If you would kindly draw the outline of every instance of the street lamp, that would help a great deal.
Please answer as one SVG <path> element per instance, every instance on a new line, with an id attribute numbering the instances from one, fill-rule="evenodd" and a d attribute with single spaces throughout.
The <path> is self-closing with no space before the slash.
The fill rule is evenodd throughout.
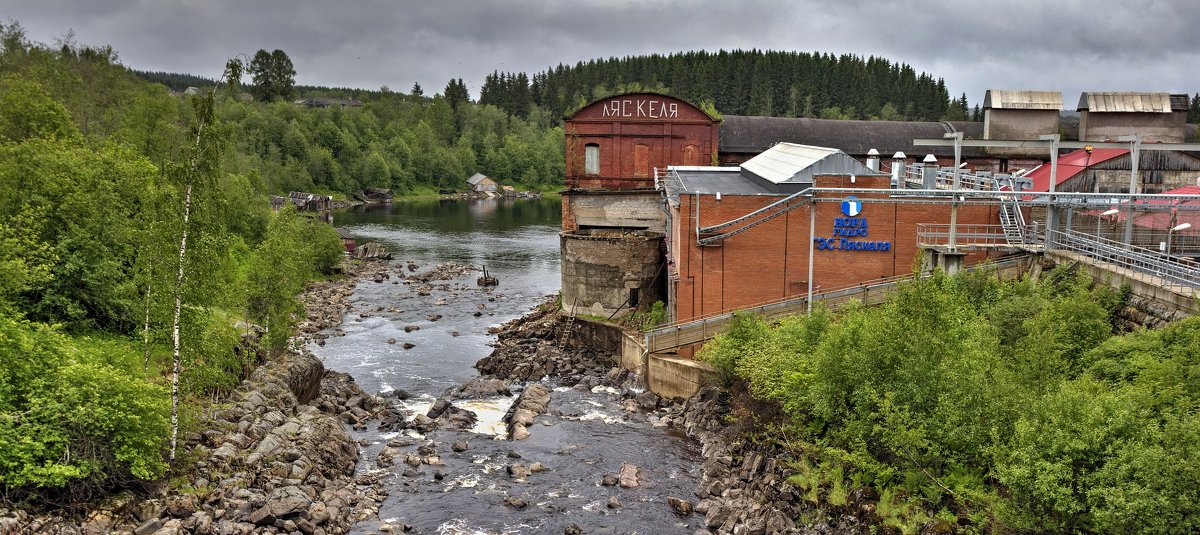
<path id="1" fill-rule="evenodd" d="M 1097 217 L 1096 232 L 1096 237 L 1099 241 L 1100 237 L 1101 222 L 1103 218 L 1114 215 L 1119 213 L 1119 209 L 1114 208 L 1103 212 Z"/>
<path id="2" fill-rule="evenodd" d="M 1168 230 L 1166 245 L 1166 252 L 1168 256 L 1171 254 L 1171 240 L 1173 232 L 1181 231 L 1189 228 L 1192 226 L 1191 223 L 1182 223 Z"/>

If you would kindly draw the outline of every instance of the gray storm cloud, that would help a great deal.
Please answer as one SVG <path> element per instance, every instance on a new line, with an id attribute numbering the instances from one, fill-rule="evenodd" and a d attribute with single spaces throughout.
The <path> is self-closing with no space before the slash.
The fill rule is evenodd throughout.
<path id="1" fill-rule="evenodd" d="M 864 0 L 786 2 L 709 0 L 628 2 L 588 0 L 578 2 L 493 0 L 417 2 L 354 1 L 346 2 L 190 0 L 142 1 L 95 0 L 20 2 L 0 1 L 0 16 L 21 22 L 33 39 L 48 43 L 72 30 L 80 44 L 112 44 L 126 66 L 213 76 L 230 56 L 262 49 L 284 49 L 296 65 L 298 83 L 374 89 L 384 85 L 404 92 L 417 81 L 429 92 L 440 91 L 451 77 L 463 77 L 474 92 L 485 75 L 495 70 L 536 72 L 557 64 L 603 57 L 707 49 L 755 48 L 874 55 L 901 62 L 945 79 L 952 94 L 966 93 L 971 103 L 980 101 L 986 88 L 1062 90 L 1068 108 L 1083 90 L 1151 90 L 1195 93 L 1200 90 L 1200 12 L 1190 0 L 1135 2 L 1105 0 L 1054 2 L 1037 0 L 904 2 Z"/>

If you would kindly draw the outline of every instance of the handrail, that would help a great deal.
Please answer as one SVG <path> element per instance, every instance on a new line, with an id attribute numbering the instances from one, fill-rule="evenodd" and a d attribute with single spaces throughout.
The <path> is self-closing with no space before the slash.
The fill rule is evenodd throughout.
<path id="1" fill-rule="evenodd" d="M 749 219 L 762 213 L 785 204 L 799 197 L 810 196 L 814 188 L 807 188 L 803 190 L 756 210 L 734 219 L 715 225 L 699 228 L 700 233 L 710 233 L 736 224 Z"/>
<path id="2" fill-rule="evenodd" d="M 1195 288 L 1200 287 L 1200 265 L 1185 258 L 1174 256 L 1148 249 L 1073 231 L 1066 232 L 1047 230 L 1048 238 L 1051 238 L 1055 248 L 1075 252 L 1097 260 L 1156 277 L 1166 283 L 1179 284 Z"/>

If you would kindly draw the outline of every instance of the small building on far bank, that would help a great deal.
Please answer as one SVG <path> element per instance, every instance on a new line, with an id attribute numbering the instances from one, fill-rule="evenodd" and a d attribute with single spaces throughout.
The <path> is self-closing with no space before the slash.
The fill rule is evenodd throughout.
<path id="1" fill-rule="evenodd" d="M 277 212 L 286 204 L 289 202 L 295 206 L 297 212 L 306 213 L 315 213 L 323 220 L 328 223 L 332 223 L 332 197 L 327 195 L 322 195 L 303 192 L 294 192 L 289 192 L 288 197 L 277 196 L 271 195 L 270 200 L 272 210 Z"/>
<path id="2" fill-rule="evenodd" d="M 382 188 L 373 188 L 367 188 L 355 196 L 360 200 L 369 203 L 389 203 L 393 201 L 394 195 L 390 189 Z"/>
<path id="3" fill-rule="evenodd" d="M 335 228 L 344 248 L 347 253 L 354 253 L 355 249 L 357 248 L 356 237 L 347 230 L 343 228 Z"/>
<path id="4" fill-rule="evenodd" d="M 494 180 L 480 173 L 476 173 L 466 180 L 473 192 L 495 192 L 498 188 L 498 183 Z"/>

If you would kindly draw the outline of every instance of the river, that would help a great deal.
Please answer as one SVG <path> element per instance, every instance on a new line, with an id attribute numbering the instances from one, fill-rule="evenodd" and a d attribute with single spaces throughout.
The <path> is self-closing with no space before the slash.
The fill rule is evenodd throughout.
<path id="1" fill-rule="evenodd" d="M 563 533 L 573 523 L 585 533 L 643 534 L 692 533 L 703 524 L 700 515 L 676 516 L 666 504 L 668 495 L 691 499 L 700 475 L 700 456 L 693 443 L 658 424 L 654 414 L 624 412 L 616 390 L 598 388 L 591 391 L 563 387 L 543 378 L 552 391 L 550 410 L 536 419 L 528 440 L 500 440 L 494 424 L 513 401 L 508 398 L 459 401 L 455 404 L 479 413 L 480 423 L 470 432 L 443 428 L 424 436 L 368 431 L 356 434 L 366 445 L 358 470 L 380 470 L 390 495 L 380 508 L 379 519 L 360 523 L 354 533 L 377 533 L 381 522 L 410 524 L 414 533 L 446 535 L 469 534 Z M 340 328 L 344 336 L 330 336 L 323 345 L 309 347 L 331 369 L 350 373 L 367 392 L 380 393 L 403 390 L 411 396 L 404 405 L 413 414 L 424 411 L 435 398 L 477 375 L 472 364 L 490 353 L 494 336 L 487 330 L 530 311 L 545 296 L 559 290 L 559 238 L 561 210 L 558 196 L 541 199 L 420 200 L 335 211 L 334 222 L 360 238 L 385 244 L 395 254 L 390 280 L 360 282 L 351 299 L 354 305 Z M 378 467 L 375 458 L 385 443 L 396 438 L 415 449 L 422 444 L 434 446 L 443 465 Z M 417 276 L 446 263 L 486 268 L 501 281 L 495 289 L 476 286 L 477 272 L 457 271 L 450 279 L 404 283 L 398 269 Z M 639 466 L 640 486 L 630 489 L 600 485 L 603 475 L 618 474 L 623 462 Z M 506 465 L 541 463 L 548 469 L 519 480 L 507 475 Z M 504 504 L 506 498 L 523 498 L 529 505 L 519 510 Z M 468 451 L 452 452 L 451 442 L 469 440 Z M 606 501 L 616 495 L 621 506 L 610 509 Z"/>

